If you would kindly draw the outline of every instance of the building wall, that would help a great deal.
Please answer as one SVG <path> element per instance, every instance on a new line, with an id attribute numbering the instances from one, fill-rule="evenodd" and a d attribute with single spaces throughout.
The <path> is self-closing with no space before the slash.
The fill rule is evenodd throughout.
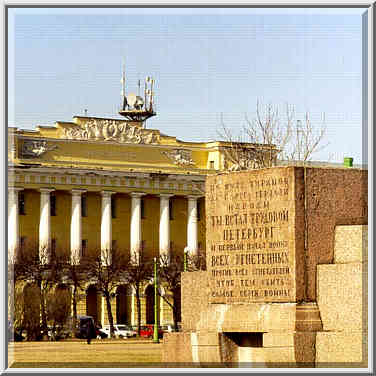
<path id="1" fill-rule="evenodd" d="M 25 215 L 19 215 L 20 231 L 20 238 L 25 237 L 26 247 L 36 248 L 38 247 L 39 237 L 39 228 L 40 206 L 40 193 L 37 191 L 27 189 L 23 191 L 25 199 Z"/>
<path id="2" fill-rule="evenodd" d="M 119 250 L 129 251 L 130 247 L 130 238 L 129 234 L 130 224 L 131 202 L 131 197 L 122 193 L 116 193 L 115 195 L 116 217 L 112 219 L 112 232 L 113 240 L 115 240 Z"/>
<path id="3" fill-rule="evenodd" d="M 70 233 L 71 203 L 72 199 L 70 193 L 66 191 L 61 191 L 59 190 L 54 192 L 56 199 L 56 216 L 51 216 L 51 239 L 56 239 L 56 251 L 67 256 L 70 254 L 70 237 L 66 235 Z"/>

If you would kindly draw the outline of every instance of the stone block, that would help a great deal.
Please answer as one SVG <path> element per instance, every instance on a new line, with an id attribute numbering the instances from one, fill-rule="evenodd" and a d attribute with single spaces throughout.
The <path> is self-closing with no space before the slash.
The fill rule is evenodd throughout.
<path id="1" fill-rule="evenodd" d="M 210 304 L 206 311 L 201 312 L 200 319 L 197 324 L 197 329 L 202 330 L 222 332 L 258 332 L 281 331 L 295 331 L 296 323 L 296 303 L 279 303 L 271 304 L 254 303 L 252 304 L 234 304 L 230 305 L 222 304 Z"/>
<path id="2" fill-rule="evenodd" d="M 196 272 L 186 272 L 182 273 L 181 288 L 181 303 L 182 327 L 183 331 L 195 331 L 197 322 L 198 322 L 202 310 L 206 310 L 208 306 L 208 273 L 205 271 L 198 271 Z"/>
<path id="3" fill-rule="evenodd" d="M 293 332 L 289 333 L 283 332 L 270 332 L 268 333 L 263 333 L 263 347 L 290 347 L 294 346 L 294 334 Z"/>
<path id="4" fill-rule="evenodd" d="M 362 330 L 365 324 L 363 314 L 363 310 L 367 307 L 363 307 L 364 299 L 362 291 L 364 264 L 360 263 L 353 263 L 349 264 L 317 265 L 317 303 L 319 308 L 324 330 L 336 331 L 347 330 Z"/>
<path id="5" fill-rule="evenodd" d="M 334 263 L 367 262 L 368 258 L 368 226 L 354 225 L 350 226 L 336 226 L 335 232 L 334 255 Z"/>
<path id="6" fill-rule="evenodd" d="M 197 332 L 197 345 L 200 346 L 218 346 L 219 342 L 219 333 L 217 332 Z"/>
<path id="7" fill-rule="evenodd" d="M 238 304 L 264 302 L 296 302 L 304 299 L 304 189 L 303 168 L 280 167 L 267 169 L 246 171 L 230 174 L 224 174 L 207 177 L 206 187 L 207 243 L 207 263 L 209 278 L 210 302 L 218 304 Z"/>
<path id="8" fill-rule="evenodd" d="M 193 363 L 191 342 L 191 337 L 190 333 L 178 332 L 174 332 L 172 333 L 165 333 L 162 344 L 162 363 Z"/>
<path id="9" fill-rule="evenodd" d="M 328 264 L 332 264 L 334 257 L 334 245 L 335 239 L 334 234 L 335 228 L 339 225 L 366 225 L 368 218 L 368 171 L 359 169 L 337 168 L 306 168 L 306 180 L 305 188 L 306 198 L 306 213 L 307 245 L 308 247 L 306 255 L 307 273 L 307 299 L 310 301 L 316 301 L 317 265 Z"/>
<path id="10" fill-rule="evenodd" d="M 239 367 L 250 368 L 279 368 L 281 367 L 286 368 L 297 367 L 297 365 L 294 347 L 263 348 L 239 347 Z"/>
<path id="11" fill-rule="evenodd" d="M 219 364 L 222 360 L 220 354 L 221 353 L 219 345 L 215 346 L 192 346 L 192 350 L 194 362 L 196 362 L 200 363 L 200 365 L 207 363 L 214 363 Z"/>
<path id="12" fill-rule="evenodd" d="M 368 340 L 366 331 L 346 331 L 342 332 L 321 332 L 317 333 L 316 342 L 316 367 L 326 368 L 331 367 L 341 368 L 342 367 L 366 367 L 368 356 L 367 352 Z"/>

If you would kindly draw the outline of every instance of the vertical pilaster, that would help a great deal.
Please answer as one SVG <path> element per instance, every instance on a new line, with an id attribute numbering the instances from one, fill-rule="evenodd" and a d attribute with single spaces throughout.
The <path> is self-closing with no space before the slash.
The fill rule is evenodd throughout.
<path id="1" fill-rule="evenodd" d="M 168 194 L 160 194 L 160 214 L 159 237 L 159 253 L 160 257 L 165 257 L 169 258 L 170 254 L 170 227 L 169 204 L 169 200 L 172 195 Z"/>
<path id="2" fill-rule="evenodd" d="M 24 189 L 22 188 L 12 187 L 8 187 L 8 262 L 14 263 L 17 259 L 17 252 L 20 244 L 19 225 L 19 200 L 18 193 Z"/>
<path id="3" fill-rule="evenodd" d="M 116 192 L 108 191 L 101 191 L 102 201 L 102 205 L 101 228 L 101 260 L 104 265 L 110 265 L 111 263 L 112 236 L 112 225 L 111 202 L 111 196 Z"/>
<path id="4" fill-rule="evenodd" d="M 78 189 L 74 189 L 71 191 L 72 197 L 72 201 L 71 224 L 70 234 L 71 244 L 71 264 L 76 265 L 80 263 L 82 247 L 82 218 L 81 197 L 82 193 L 87 192 L 84 190 Z"/>
<path id="5" fill-rule="evenodd" d="M 132 259 L 135 264 L 139 264 L 140 258 L 140 254 L 142 238 L 141 227 L 141 197 L 145 195 L 145 193 L 134 192 L 130 193 L 132 198 L 131 205 L 130 241 L 131 249 L 131 255 Z"/>
<path id="6" fill-rule="evenodd" d="M 197 224 L 197 204 L 198 196 L 187 196 L 188 202 L 188 212 L 187 235 L 187 245 L 190 256 L 197 256 L 198 248 Z"/>
<path id="7" fill-rule="evenodd" d="M 48 264 L 50 261 L 51 253 L 50 255 L 51 245 L 51 227 L 50 204 L 50 193 L 54 191 L 54 189 L 46 188 L 41 188 L 40 191 L 41 195 L 40 200 L 40 214 L 39 237 L 39 254 L 40 260 L 42 264 Z"/>

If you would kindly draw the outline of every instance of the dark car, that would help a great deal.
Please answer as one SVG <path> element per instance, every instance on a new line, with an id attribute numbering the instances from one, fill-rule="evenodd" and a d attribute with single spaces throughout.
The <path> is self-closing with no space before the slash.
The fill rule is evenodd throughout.
<path id="1" fill-rule="evenodd" d="M 77 338 L 88 339 L 88 338 L 93 339 L 97 338 L 97 334 L 96 329 L 94 322 L 94 320 L 92 316 L 77 316 L 78 324 L 78 328 L 76 336 Z"/>
<path id="2" fill-rule="evenodd" d="M 149 324 L 141 327 L 140 336 L 146 338 L 153 338 L 154 332 L 154 326 L 153 324 Z M 158 338 L 163 338 L 163 331 L 161 327 L 159 325 L 158 330 Z"/>

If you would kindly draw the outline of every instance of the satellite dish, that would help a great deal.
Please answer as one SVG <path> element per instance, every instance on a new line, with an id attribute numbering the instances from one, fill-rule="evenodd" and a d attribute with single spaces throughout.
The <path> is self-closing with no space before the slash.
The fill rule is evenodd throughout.
<path id="1" fill-rule="evenodd" d="M 142 97 L 138 96 L 137 95 L 136 100 L 134 106 L 137 110 L 139 110 L 143 107 L 144 103 L 144 101 Z"/>
<path id="2" fill-rule="evenodd" d="M 131 93 L 127 95 L 127 101 L 129 106 L 134 107 L 136 103 L 137 99 L 137 98 L 136 94 L 132 93 Z"/>

